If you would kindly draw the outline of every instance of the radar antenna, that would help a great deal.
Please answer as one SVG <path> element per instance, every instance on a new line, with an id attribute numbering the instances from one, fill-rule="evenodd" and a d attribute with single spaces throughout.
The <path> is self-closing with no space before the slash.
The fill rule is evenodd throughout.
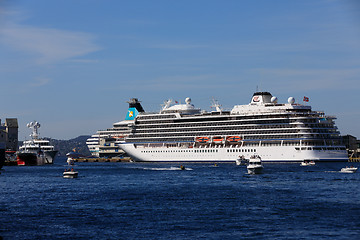
<path id="1" fill-rule="evenodd" d="M 165 101 L 163 102 L 165 103 L 161 104 L 162 108 L 160 112 L 164 111 L 165 110 L 170 107 L 170 106 L 173 102 L 173 100 L 171 99 L 169 99 Z"/>
<path id="2" fill-rule="evenodd" d="M 216 100 L 213 96 L 211 101 L 212 103 L 211 107 L 213 107 L 217 110 L 215 111 L 222 113 L 222 110 L 221 106 L 223 106 L 219 104 L 218 100 Z"/>
<path id="3" fill-rule="evenodd" d="M 30 137 L 34 138 L 32 139 L 37 139 L 39 135 L 38 130 L 40 127 L 41 126 L 40 123 L 39 123 L 35 121 L 33 122 L 31 122 L 27 124 L 28 129 L 29 128 L 32 128 L 33 130 L 32 134 L 30 134 Z"/>

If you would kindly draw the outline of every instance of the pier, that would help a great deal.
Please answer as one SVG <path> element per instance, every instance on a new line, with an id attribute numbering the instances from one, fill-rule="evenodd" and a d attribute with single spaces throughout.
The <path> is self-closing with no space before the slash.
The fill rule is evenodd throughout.
<path id="1" fill-rule="evenodd" d="M 349 158 L 349 162 L 360 162 L 360 158 Z"/>

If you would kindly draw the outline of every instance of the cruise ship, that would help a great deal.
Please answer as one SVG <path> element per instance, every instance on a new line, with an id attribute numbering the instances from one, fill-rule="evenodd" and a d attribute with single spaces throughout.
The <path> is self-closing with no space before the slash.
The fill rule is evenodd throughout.
<path id="1" fill-rule="evenodd" d="M 191 98 L 186 98 L 185 104 L 175 104 L 170 100 L 165 103 L 161 111 L 157 113 L 146 113 L 137 99 L 130 99 L 128 112 L 125 121 L 130 131 L 123 141 L 118 141 L 119 145 L 134 161 L 179 162 L 187 161 L 192 162 L 234 162 L 240 158 L 249 159 L 251 155 L 258 154 L 264 162 L 301 162 L 305 160 L 318 161 L 349 161 L 346 150 L 334 121 L 335 117 L 326 115 L 320 111 L 313 111 L 310 105 L 296 103 L 294 97 L 289 97 L 288 103 L 278 103 L 278 99 L 267 92 L 255 92 L 251 98 L 250 103 L 245 105 L 235 105 L 230 112 L 222 110 L 219 104 L 215 104 L 216 111 L 207 112 L 195 107 L 191 102 Z"/>
<path id="2" fill-rule="evenodd" d="M 128 127 L 129 121 L 125 120 L 126 121 L 114 122 L 113 127 L 105 130 L 99 130 L 89 138 L 87 139 L 86 143 L 89 150 L 92 156 L 97 157 L 116 157 L 124 154 L 124 151 L 119 147 L 118 142 L 123 141 L 125 137 L 129 135 L 131 129 Z"/>
<path id="3" fill-rule="evenodd" d="M 97 132 L 97 134 L 90 135 L 92 136 L 86 140 L 86 144 L 92 156 L 99 157 L 99 144 L 100 136 Z"/>

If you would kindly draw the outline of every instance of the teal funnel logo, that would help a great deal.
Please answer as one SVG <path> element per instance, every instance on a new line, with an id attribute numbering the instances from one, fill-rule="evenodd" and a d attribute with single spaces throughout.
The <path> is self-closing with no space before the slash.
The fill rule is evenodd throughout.
<path id="1" fill-rule="evenodd" d="M 135 118 L 138 114 L 139 113 L 136 108 L 129 108 L 126 116 L 125 120 L 134 120 Z"/>

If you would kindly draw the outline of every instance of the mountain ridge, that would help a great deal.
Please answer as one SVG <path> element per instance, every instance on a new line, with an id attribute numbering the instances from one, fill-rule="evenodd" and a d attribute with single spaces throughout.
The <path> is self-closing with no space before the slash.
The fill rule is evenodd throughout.
<path id="1" fill-rule="evenodd" d="M 54 146 L 55 150 L 57 150 L 59 156 L 66 156 L 67 153 L 74 151 L 81 154 L 85 156 L 90 156 L 91 154 L 86 144 L 86 140 L 92 136 L 89 135 L 82 135 L 75 138 L 67 140 L 61 140 L 49 138 L 47 138 L 50 142 L 50 144 Z"/>

